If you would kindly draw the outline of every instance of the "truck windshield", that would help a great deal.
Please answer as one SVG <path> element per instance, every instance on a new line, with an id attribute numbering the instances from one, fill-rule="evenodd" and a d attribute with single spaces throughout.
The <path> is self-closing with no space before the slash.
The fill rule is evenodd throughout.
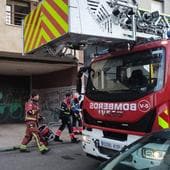
<path id="1" fill-rule="evenodd" d="M 165 50 L 162 48 L 157 48 L 149 50 L 125 55 L 111 58 L 95 62 L 91 65 L 91 69 L 89 77 L 89 81 L 87 87 L 88 91 L 93 92 L 103 92 L 114 93 L 118 94 L 124 92 L 138 92 L 141 94 L 145 94 L 148 92 L 160 90 L 163 86 L 164 74 L 164 66 Z"/>

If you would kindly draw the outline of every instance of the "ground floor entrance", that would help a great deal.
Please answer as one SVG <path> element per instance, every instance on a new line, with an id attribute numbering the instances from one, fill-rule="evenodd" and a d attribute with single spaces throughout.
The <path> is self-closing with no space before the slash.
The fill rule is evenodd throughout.
<path id="1" fill-rule="evenodd" d="M 59 58 L 44 58 L 38 57 L 32 58 L 17 56 L 14 54 L 7 55 L 7 57 L 1 57 L 0 53 L 0 123 L 18 123 L 24 121 L 24 104 L 28 99 L 32 90 L 36 90 L 40 95 L 40 101 L 42 113 L 51 121 L 57 117 L 56 113 L 58 108 L 66 92 L 70 92 L 75 91 L 75 86 L 77 70 L 77 65 L 75 60 L 68 59 L 64 58 L 63 59 Z"/>

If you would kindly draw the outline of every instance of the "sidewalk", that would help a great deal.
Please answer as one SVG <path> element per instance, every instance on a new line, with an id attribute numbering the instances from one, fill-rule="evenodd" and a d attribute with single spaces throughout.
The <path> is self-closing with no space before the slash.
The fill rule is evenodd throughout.
<path id="1" fill-rule="evenodd" d="M 10 148 L 15 146 L 19 146 L 25 134 L 25 128 L 26 130 L 25 124 L 0 124 L 0 150 L 3 150 L 5 148 Z M 70 141 L 70 140 L 67 128 L 63 131 L 61 138 L 62 139 L 67 142 Z M 35 143 L 33 139 L 29 145 L 35 145 Z M 55 127 L 51 130 L 55 131 L 58 127 Z"/>
<path id="2" fill-rule="evenodd" d="M 23 124 L 1 124 L 0 127 L 0 148 L 3 148 L 15 146 L 19 145 L 24 135 L 25 131 L 25 125 Z"/>

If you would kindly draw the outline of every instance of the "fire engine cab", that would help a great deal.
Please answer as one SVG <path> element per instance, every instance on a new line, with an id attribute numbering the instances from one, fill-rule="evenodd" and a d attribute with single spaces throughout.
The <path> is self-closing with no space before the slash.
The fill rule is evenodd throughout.
<path id="1" fill-rule="evenodd" d="M 108 43 L 108 52 L 95 56 L 90 66 L 80 69 L 78 76 L 78 91 L 81 92 L 81 77 L 84 72 L 88 72 L 88 78 L 84 98 L 82 111 L 85 129 L 83 132 L 83 138 L 82 147 L 86 154 L 92 156 L 105 158 L 107 159 L 130 144 L 148 133 L 169 127 L 170 121 L 169 117 L 170 111 L 170 90 L 169 86 L 170 80 L 170 58 L 170 41 L 168 38 L 167 33 L 170 27 L 169 26 L 168 17 L 159 14 L 159 12 L 148 12 L 138 9 L 136 1 L 113 0 L 111 1 L 92 1 L 88 0 L 88 4 L 93 12 L 93 19 L 100 23 L 102 29 L 110 33 L 114 33 L 111 44 Z M 107 18 L 102 12 L 102 6 L 111 11 Z"/>

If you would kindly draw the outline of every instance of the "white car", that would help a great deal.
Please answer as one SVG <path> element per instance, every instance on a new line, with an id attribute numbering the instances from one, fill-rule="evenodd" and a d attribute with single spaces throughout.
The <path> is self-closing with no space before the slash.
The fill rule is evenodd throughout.
<path id="1" fill-rule="evenodd" d="M 153 133 L 142 138 L 127 147 L 121 152 L 120 153 L 101 165 L 98 169 L 99 170 L 170 170 L 170 129 L 166 129 L 158 132 Z"/>

